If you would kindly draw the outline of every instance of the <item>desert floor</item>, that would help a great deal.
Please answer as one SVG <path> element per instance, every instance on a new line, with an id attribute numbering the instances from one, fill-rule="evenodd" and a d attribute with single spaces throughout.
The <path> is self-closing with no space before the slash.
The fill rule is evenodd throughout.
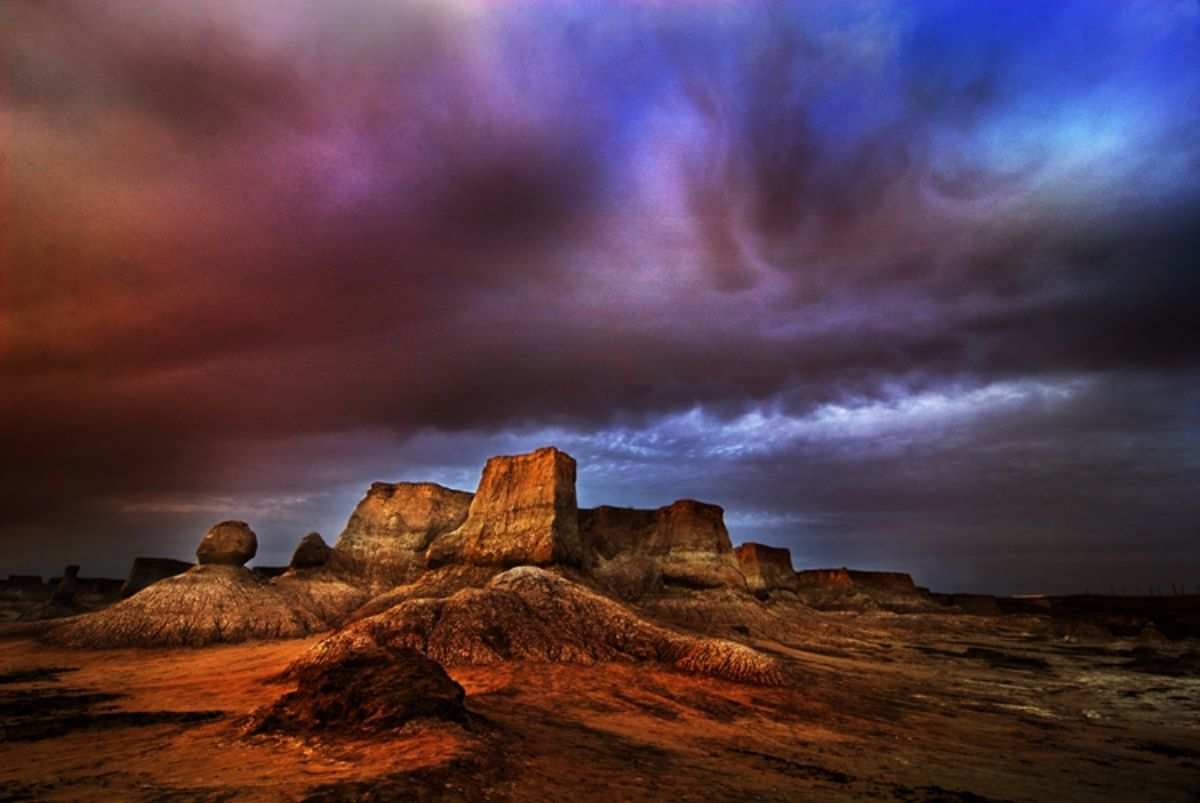
<path id="1" fill-rule="evenodd" d="M 804 681 L 792 689 L 746 686 L 631 664 L 587 666 L 525 663 L 451 669 L 468 693 L 471 727 L 413 722 L 392 738 L 359 741 L 240 736 L 244 715 L 290 687 L 275 676 L 315 639 L 194 649 L 80 651 L 46 647 L 26 638 L 8 637 L 0 648 L 0 800 L 239 800 L 598 800 L 1200 801 L 1200 677 L 1195 670 L 1195 645 L 1111 641 L 1062 640 L 1019 618 L 874 614 L 828 614 L 822 632 L 796 642 L 756 641 L 754 646 L 788 658 Z"/>

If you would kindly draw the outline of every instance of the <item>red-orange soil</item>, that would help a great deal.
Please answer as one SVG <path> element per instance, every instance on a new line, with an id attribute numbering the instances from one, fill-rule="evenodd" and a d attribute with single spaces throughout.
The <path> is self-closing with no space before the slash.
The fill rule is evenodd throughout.
<path id="1" fill-rule="evenodd" d="M 10 637 L 0 646 L 0 800 L 417 800 L 620 801 L 625 800 L 1184 801 L 1200 799 L 1200 681 L 1182 643 L 1154 645 L 1153 661 L 1131 641 L 1062 641 L 1034 618 L 872 614 L 825 614 L 829 625 L 810 638 L 752 644 L 787 661 L 799 679 L 794 687 L 768 688 L 688 675 L 647 664 L 566 665 L 526 662 L 448 668 L 467 693 L 469 725 L 419 720 L 388 736 L 359 740 L 243 736 L 246 715 L 292 687 L 276 676 L 317 639 L 178 649 L 72 650 Z M 67 667 L 75 670 L 33 679 L 12 673 L 43 667 Z M 1137 667 L 1160 670 L 1179 664 L 1183 673 L 1148 674 Z M 173 712 L 211 712 L 183 722 Z M 74 692 L 120 696 L 80 699 Z"/>

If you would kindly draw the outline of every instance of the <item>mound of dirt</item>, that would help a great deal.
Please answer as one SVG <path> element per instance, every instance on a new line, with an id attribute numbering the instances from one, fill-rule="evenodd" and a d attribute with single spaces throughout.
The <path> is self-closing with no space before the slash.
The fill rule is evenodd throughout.
<path id="1" fill-rule="evenodd" d="M 95 648 L 137 646 L 198 646 L 221 642 L 237 642 L 255 639 L 301 637 L 327 628 L 328 622 L 301 598 L 275 586 L 242 566 L 211 564 L 198 566 L 182 574 L 161 580 L 132 596 L 104 610 L 75 618 L 47 632 L 45 639 L 64 645 Z"/>
<path id="2" fill-rule="evenodd" d="M 486 587 L 465 589 L 449 597 L 412 599 L 348 626 L 320 642 L 293 665 L 296 672 L 307 671 L 308 667 L 340 662 L 350 653 L 375 647 L 415 649 L 446 666 L 496 663 L 513 659 L 586 664 L 610 661 L 654 661 L 688 672 L 763 685 L 781 685 L 789 681 L 784 667 L 777 660 L 734 642 L 685 636 L 644 620 L 619 603 L 560 576 L 535 567 L 522 566 L 497 575 Z"/>
<path id="3" fill-rule="evenodd" d="M 464 589 L 483 587 L 494 577 L 503 571 L 502 567 L 491 566 L 457 565 L 452 564 L 427 571 L 412 582 L 392 589 L 371 598 L 346 617 L 347 622 L 354 622 L 383 612 L 401 603 L 416 599 L 448 597 Z"/>
<path id="4" fill-rule="evenodd" d="M 301 735 L 317 735 L 333 731 L 367 736 L 394 730 L 417 718 L 429 718 L 464 723 L 469 716 L 464 704 L 465 690 L 447 675 L 441 665 L 411 649 L 373 645 L 339 655 L 338 659 L 304 666 L 296 670 L 297 688 L 253 713 L 244 731 L 248 734 L 281 733 Z"/>

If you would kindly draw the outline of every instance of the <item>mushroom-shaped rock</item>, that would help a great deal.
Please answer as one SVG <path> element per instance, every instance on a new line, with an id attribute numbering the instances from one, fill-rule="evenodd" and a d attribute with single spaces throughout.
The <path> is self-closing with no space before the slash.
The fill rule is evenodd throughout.
<path id="1" fill-rule="evenodd" d="M 573 458 L 552 446 L 528 454 L 490 458 L 485 466 L 465 522 L 456 530 L 434 540 L 426 554 L 428 565 L 434 567 L 450 563 L 505 566 L 561 564 L 581 565 L 585 559 L 579 536 L 575 486 L 576 464 Z"/>
<path id="2" fill-rule="evenodd" d="M 244 521 L 226 521 L 213 526 L 205 535 L 196 551 L 198 562 L 202 565 L 220 565 L 241 566 L 254 557 L 257 551 L 257 536 Z"/>
<path id="3" fill-rule="evenodd" d="M 735 552 L 742 572 L 750 589 L 756 592 L 778 590 L 794 590 L 799 584 L 792 565 L 790 551 L 785 548 L 773 547 L 753 542 L 747 542 L 736 548 Z"/>
<path id="4" fill-rule="evenodd" d="M 331 551 L 319 533 L 311 532 L 302 539 L 294 552 L 289 566 L 294 569 L 315 568 L 325 565 L 329 559 Z"/>
<path id="5" fill-rule="evenodd" d="M 328 656 L 328 660 L 299 667 L 296 672 L 297 688 L 253 713 L 247 731 L 253 733 L 281 732 L 306 735 L 334 731 L 372 735 L 397 729 L 413 719 L 428 718 L 464 722 L 467 718 L 464 688 L 450 678 L 440 664 L 412 649 L 375 644 L 366 644 Z"/>

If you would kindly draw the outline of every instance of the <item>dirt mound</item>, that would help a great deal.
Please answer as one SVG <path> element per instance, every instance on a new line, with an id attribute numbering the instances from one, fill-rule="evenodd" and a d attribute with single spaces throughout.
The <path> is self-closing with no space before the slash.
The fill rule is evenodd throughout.
<path id="1" fill-rule="evenodd" d="M 328 622 L 300 598 L 279 588 L 242 566 L 214 565 L 198 566 L 182 574 L 161 580 L 129 598 L 99 612 L 78 617 L 46 633 L 47 640 L 65 645 L 96 648 L 135 646 L 198 646 L 220 642 L 237 642 L 254 639 L 301 637 L 327 628 Z"/>
<path id="2" fill-rule="evenodd" d="M 377 615 L 356 622 L 319 643 L 294 665 L 297 672 L 313 665 L 342 661 L 348 653 L 377 646 L 414 648 L 445 665 L 488 664 L 511 660 L 528 660 L 588 664 L 609 661 L 656 661 L 685 671 L 763 685 L 783 685 L 788 679 L 780 662 L 744 646 L 727 641 L 686 636 L 645 621 L 619 603 L 554 574 L 536 567 L 518 567 L 498 575 L 483 589 L 466 589 L 444 599 L 423 598 L 401 603 Z"/>
<path id="3" fill-rule="evenodd" d="M 296 671 L 297 688 L 253 713 L 245 730 L 248 734 L 278 733 L 313 735 L 335 731 L 341 734 L 373 735 L 397 729 L 414 719 L 425 718 L 466 722 L 468 714 L 464 704 L 465 690 L 447 675 L 442 666 L 411 649 L 374 645 L 342 654 L 336 660 L 303 666 Z"/>
<path id="4" fill-rule="evenodd" d="M 448 565 L 427 571 L 412 582 L 392 589 L 370 599 L 346 617 L 349 623 L 381 613 L 394 606 L 414 599 L 447 597 L 467 588 L 479 588 L 485 586 L 493 577 L 505 570 L 501 566 Z"/>

